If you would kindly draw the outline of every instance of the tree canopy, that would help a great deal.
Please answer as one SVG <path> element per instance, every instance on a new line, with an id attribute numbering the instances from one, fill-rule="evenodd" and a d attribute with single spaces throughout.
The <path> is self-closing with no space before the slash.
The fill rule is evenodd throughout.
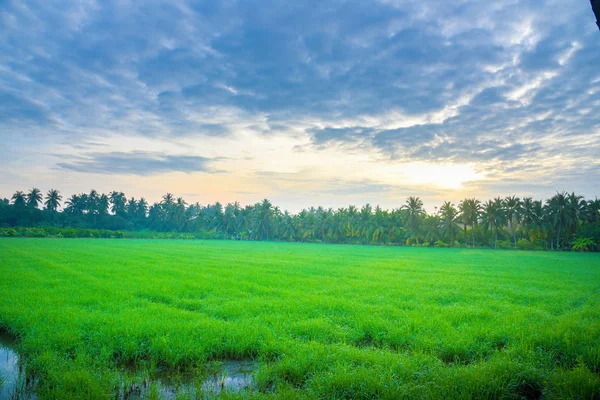
<path id="1" fill-rule="evenodd" d="M 0 227 L 66 227 L 113 230 L 172 232 L 213 232 L 217 237 L 246 240 L 269 240 L 361 244 L 377 244 L 454 247 L 459 246 L 478 247 L 540 249 L 583 250 L 598 251 L 600 240 L 600 199 L 587 200 L 575 193 L 559 192 L 545 201 L 515 196 L 498 197 L 483 202 L 474 198 L 466 198 L 456 204 L 446 201 L 433 213 L 427 213 L 420 197 L 408 197 L 406 203 L 395 209 L 387 210 L 367 204 L 360 208 L 352 205 L 335 210 L 330 208 L 312 207 L 293 214 L 276 207 L 267 199 L 252 205 L 241 206 L 238 202 L 223 205 L 219 203 L 204 205 L 198 203 L 188 204 L 184 199 L 167 192 L 158 203 L 150 204 L 143 198 L 128 198 L 121 190 L 103 194 L 93 190 L 88 193 L 75 194 L 65 199 L 57 189 L 50 189 L 44 197 L 38 188 L 27 191 L 16 191 L 11 198 L 0 200 Z"/>

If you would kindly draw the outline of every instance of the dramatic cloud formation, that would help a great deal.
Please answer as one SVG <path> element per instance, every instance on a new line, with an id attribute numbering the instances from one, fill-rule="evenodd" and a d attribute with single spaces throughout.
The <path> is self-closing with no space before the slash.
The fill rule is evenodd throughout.
<path id="1" fill-rule="evenodd" d="M 56 187 L 68 193 L 126 183 L 117 189 L 152 198 L 161 190 L 196 194 L 197 201 L 257 201 L 267 196 L 289 208 L 309 207 L 316 199 L 327 207 L 368 201 L 392 208 L 409 195 L 420 195 L 431 203 L 471 196 L 485 197 L 512 193 L 542 197 L 559 190 L 574 190 L 589 197 L 600 194 L 600 163 L 597 156 L 600 141 L 600 36 L 588 2 L 515 0 L 506 2 L 386 0 L 357 2 L 340 0 L 291 2 L 255 1 L 31 1 L 10 0 L 0 3 L 0 166 L 7 177 L 0 182 L 0 198 L 30 186 Z M 134 174 L 142 180 L 127 179 Z"/>
<path id="2" fill-rule="evenodd" d="M 177 156 L 158 154 L 139 152 L 123 153 L 119 152 L 112 152 L 108 153 L 94 153 L 90 154 L 85 158 L 80 158 L 70 163 L 61 162 L 56 164 L 59 168 L 80 172 L 108 174 L 124 174 L 139 175 L 143 176 L 175 171 L 192 172 L 210 172 L 211 170 L 207 165 L 208 159 L 204 157 L 192 156 Z"/>

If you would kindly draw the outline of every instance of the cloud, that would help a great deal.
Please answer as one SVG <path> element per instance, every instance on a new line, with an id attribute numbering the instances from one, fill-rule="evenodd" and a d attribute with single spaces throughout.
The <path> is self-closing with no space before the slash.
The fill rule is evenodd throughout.
<path id="1" fill-rule="evenodd" d="M 63 162 L 55 164 L 57 168 L 67 170 L 84 173 L 110 174 L 133 175 L 147 176 L 172 172 L 184 172 L 188 173 L 197 172 L 215 172 L 209 165 L 214 159 L 197 156 L 173 155 L 169 155 L 157 153 L 150 153 L 137 151 L 128 153 L 119 152 L 101 153 L 91 153 L 70 162 Z"/>
<path id="2" fill-rule="evenodd" d="M 600 87 L 598 31 L 586 2 L 516 0 L 509 2 L 383 0 L 358 2 L 329 1 L 278 2 L 273 0 L 223 1 L 124 2 L 115 0 L 71 2 L 34 0 L 30 2 L 4 1 L 0 18 L 0 144 L 18 154 L 42 154 L 57 150 L 47 148 L 58 143 L 70 143 L 72 154 L 117 137 L 127 138 L 129 154 L 112 147 L 58 164 L 59 168 L 84 172 L 149 175 L 169 171 L 210 171 L 210 161 L 231 147 L 252 148 L 258 135 L 266 135 L 276 147 L 280 137 L 305 138 L 295 147 L 305 153 L 324 152 L 330 157 L 361 153 L 381 163 L 418 162 L 476 163 L 478 168 L 508 179 L 515 171 L 527 167 L 528 173 L 557 184 L 574 176 L 595 158 L 594 151 L 600 143 Z M 152 140 L 186 148 L 191 143 L 213 158 L 164 155 L 147 144 Z M 572 180 L 578 190 L 599 190 L 582 175 Z M 257 158 L 256 163 L 270 168 L 270 160 Z M 560 158 L 561 169 L 553 169 L 554 156 Z M 338 171 L 341 180 L 348 171 Z"/>
<path id="3" fill-rule="evenodd" d="M 328 127 L 323 129 L 315 128 L 307 129 L 307 133 L 311 134 L 314 142 L 317 144 L 322 144 L 330 142 L 353 142 L 369 136 L 374 130 L 371 128 L 362 127 L 340 128 L 332 128 Z"/>
<path id="4" fill-rule="evenodd" d="M 0 120 L 5 124 L 40 123 L 44 124 L 50 121 L 50 114 L 46 108 L 40 103 L 17 94 L 2 90 L 0 89 Z"/>

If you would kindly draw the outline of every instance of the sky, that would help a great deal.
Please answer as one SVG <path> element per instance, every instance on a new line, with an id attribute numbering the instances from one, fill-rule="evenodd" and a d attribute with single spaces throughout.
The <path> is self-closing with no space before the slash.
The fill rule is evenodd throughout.
<path id="1" fill-rule="evenodd" d="M 168 191 L 192 203 L 239 202 L 247 205 L 267 198 L 280 207 L 294 212 L 309 206 L 337 207 L 369 203 L 391 209 L 402 205 L 408 196 L 420 196 L 429 210 L 447 200 L 515 195 L 547 198 L 557 191 L 574 191 L 589 198 L 600 195 L 600 35 L 588 0 L 424 1 L 420 0 L 330 1 L 242 0 L 205 1 L 103 0 L 94 1 L 0 0 L 0 197 L 10 198 L 16 190 L 57 188 L 66 196 L 95 189 L 106 193 L 116 190 L 154 202 Z"/>

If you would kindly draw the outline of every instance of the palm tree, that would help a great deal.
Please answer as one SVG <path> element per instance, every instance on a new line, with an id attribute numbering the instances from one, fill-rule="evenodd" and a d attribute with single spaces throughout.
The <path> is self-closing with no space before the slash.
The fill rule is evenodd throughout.
<path id="1" fill-rule="evenodd" d="M 178 197 L 175 203 L 172 208 L 173 212 L 171 216 L 171 223 L 173 224 L 172 228 L 176 230 L 184 230 L 186 224 L 185 213 L 187 204 L 182 197 Z"/>
<path id="2" fill-rule="evenodd" d="M 405 224 L 409 227 L 410 231 L 410 236 L 416 238 L 417 245 L 419 242 L 419 228 L 421 224 L 422 219 L 425 215 L 425 211 L 423 207 L 423 202 L 419 197 L 415 197 L 411 196 L 406 200 L 406 204 L 401 208 L 406 211 L 405 218 Z"/>
<path id="3" fill-rule="evenodd" d="M 524 197 L 522 201 L 522 221 L 525 228 L 527 228 L 533 225 L 535 216 L 534 213 L 534 202 L 531 197 Z"/>
<path id="4" fill-rule="evenodd" d="M 430 215 L 425 217 L 423 222 L 424 228 L 423 227 L 424 233 L 424 239 L 426 242 L 433 243 L 437 241 L 441 236 L 440 230 L 441 222 L 440 217 L 437 213 L 436 215 Z"/>
<path id="5" fill-rule="evenodd" d="M 514 227 L 515 223 L 520 222 L 522 213 L 522 204 L 519 198 L 513 195 L 514 196 L 509 196 L 504 199 L 504 207 L 506 218 L 508 222 L 512 237 L 515 244 L 517 244 L 515 231 Z"/>
<path id="6" fill-rule="evenodd" d="M 46 208 L 46 209 L 52 212 L 56 212 L 57 210 L 60 206 L 60 201 L 62 200 L 62 196 L 61 196 L 59 191 L 55 189 L 51 189 L 47 192 L 45 204 Z"/>
<path id="7" fill-rule="evenodd" d="M 254 208 L 256 214 L 255 225 L 254 224 L 255 238 L 261 240 L 269 240 L 269 237 L 271 229 L 272 214 L 273 208 L 271 203 L 268 199 L 264 199 L 261 203 L 257 203 Z"/>
<path id="8" fill-rule="evenodd" d="M 459 214 L 455 206 L 449 201 L 445 201 L 440 209 L 441 223 L 440 227 L 445 236 L 449 239 L 451 245 L 454 245 L 456 238 L 456 234 L 459 229 L 457 218 Z"/>
<path id="9" fill-rule="evenodd" d="M 94 189 L 92 189 L 88 195 L 87 198 L 87 208 L 89 212 L 95 215 L 99 213 L 98 210 L 98 206 L 99 196 L 98 192 Z"/>
<path id="10" fill-rule="evenodd" d="M 109 207 L 110 205 L 110 201 L 109 197 L 105 194 L 101 194 L 98 198 L 96 202 L 96 211 L 99 215 L 104 216 L 108 214 Z"/>
<path id="11" fill-rule="evenodd" d="M 168 207 L 174 204 L 175 200 L 175 199 L 173 195 L 174 194 L 168 193 L 162 197 L 162 202 L 160 203 Z"/>
<path id="12" fill-rule="evenodd" d="M 504 225 L 506 217 L 504 211 L 504 203 L 502 199 L 498 197 L 493 200 L 488 200 L 483 206 L 484 213 L 483 220 L 487 228 L 492 229 L 494 233 L 494 248 L 497 248 L 498 228 Z"/>
<path id="13" fill-rule="evenodd" d="M 146 218 L 148 211 L 148 204 L 144 197 L 140 198 L 137 204 L 137 217 L 142 220 Z"/>
<path id="14" fill-rule="evenodd" d="M 110 200 L 112 205 L 111 210 L 114 214 L 119 216 L 124 217 L 126 213 L 126 195 L 122 192 L 112 191 L 109 195 Z"/>
<path id="15" fill-rule="evenodd" d="M 138 210 L 138 204 L 135 198 L 133 197 L 127 201 L 126 206 L 126 212 L 128 217 L 131 221 L 135 221 L 137 216 Z"/>
<path id="16" fill-rule="evenodd" d="M 574 235 L 578 228 L 579 223 L 586 212 L 587 207 L 587 203 L 582 196 L 576 195 L 573 191 L 572 193 L 568 195 L 568 201 L 570 210 L 571 218 L 567 225 L 570 235 Z"/>
<path id="17" fill-rule="evenodd" d="M 13 204 L 15 207 L 22 208 L 26 207 L 26 195 L 21 191 L 17 191 L 12 195 Z"/>
<path id="18" fill-rule="evenodd" d="M 462 200 L 459 204 L 459 209 L 464 226 L 465 236 L 465 244 L 466 242 L 466 226 L 469 225 L 471 226 L 472 240 L 472 246 L 475 247 L 474 228 L 478 221 L 481 213 L 481 202 L 474 198 Z"/>
<path id="19" fill-rule="evenodd" d="M 561 234 L 562 230 L 571 225 L 577 216 L 577 211 L 566 192 L 557 192 L 551 199 L 547 200 L 547 205 L 548 215 L 553 226 L 556 231 L 556 245 L 557 249 L 561 249 Z"/>
<path id="20" fill-rule="evenodd" d="M 26 196 L 26 203 L 28 207 L 34 208 L 38 208 L 38 205 L 42 202 L 43 198 L 42 194 L 40 190 L 36 188 L 32 188 L 28 194 Z"/>
<path id="21" fill-rule="evenodd" d="M 469 200 L 470 206 L 469 205 L 470 213 L 469 219 L 471 223 L 472 241 L 473 248 L 475 246 L 475 238 L 474 234 L 475 230 L 474 229 L 478 224 L 479 219 L 482 211 L 482 205 L 480 201 L 474 198 Z"/>
<path id="22" fill-rule="evenodd" d="M 277 228 L 278 234 L 280 237 L 286 240 L 293 240 L 295 231 L 294 226 L 294 222 L 293 218 L 288 211 L 284 211 L 282 216 Z"/>
<path id="23" fill-rule="evenodd" d="M 587 218 L 588 222 L 592 223 L 596 223 L 600 222 L 600 199 L 596 198 L 593 200 L 588 201 L 587 208 Z"/>
<path id="24" fill-rule="evenodd" d="M 458 205 L 459 217 L 463 225 L 463 236 L 465 244 L 466 246 L 467 244 L 467 225 L 469 225 L 468 217 L 469 211 L 468 199 L 462 199 L 464 200 L 460 201 Z"/>
<path id="25" fill-rule="evenodd" d="M 88 195 L 79 195 L 75 194 L 68 198 L 65 203 L 66 205 L 65 211 L 69 214 L 76 216 L 83 215 L 86 205 L 85 204 L 85 198 L 83 197 Z"/>

